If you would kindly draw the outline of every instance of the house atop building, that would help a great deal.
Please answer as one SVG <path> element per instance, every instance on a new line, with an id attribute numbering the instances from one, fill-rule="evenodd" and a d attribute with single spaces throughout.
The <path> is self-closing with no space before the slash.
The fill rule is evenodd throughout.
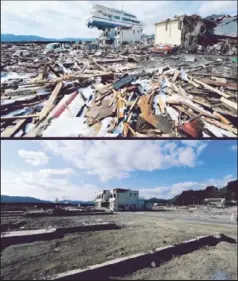
<path id="1" fill-rule="evenodd" d="M 142 40 L 143 25 L 141 21 L 138 20 L 136 16 L 130 13 L 124 11 L 111 8 L 101 5 L 97 4 L 93 6 L 90 17 L 87 21 L 87 26 L 90 28 L 96 28 L 101 31 L 101 35 L 98 39 L 99 42 L 105 44 L 111 44 L 117 47 L 122 45 L 125 43 L 140 43 Z"/>

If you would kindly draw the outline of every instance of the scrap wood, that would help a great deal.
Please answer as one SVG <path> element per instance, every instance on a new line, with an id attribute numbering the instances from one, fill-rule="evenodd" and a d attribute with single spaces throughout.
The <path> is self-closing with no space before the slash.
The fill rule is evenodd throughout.
<path id="1" fill-rule="evenodd" d="M 40 75 L 39 80 L 44 80 L 46 76 L 48 69 L 49 68 L 47 62 L 44 66 L 43 71 Z"/>
<path id="2" fill-rule="evenodd" d="M 107 96 L 110 94 L 111 94 L 111 90 L 108 90 L 105 94 L 96 99 L 95 98 L 95 102 L 101 101 L 102 100 Z"/>
<path id="3" fill-rule="evenodd" d="M 114 93 L 114 96 L 111 101 L 109 105 L 110 106 L 112 106 L 115 101 L 117 97 L 117 93 L 114 89 L 113 93 Z M 116 92 L 114 92 L 114 91 L 115 91 Z"/>
<path id="4" fill-rule="evenodd" d="M 193 102 L 203 106 L 204 107 L 208 107 L 206 108 L 212 109 L 212 105 L 209 103 L 208 105 L 207 101 L 200 101 L 195 98 L 194 97 Z"/>
<path id="5" fill-rule="evenodd" d="M 238 135 L 238 133 L 237 129 L 230 125 L 224 124 L 218 121 L 210 119 L 211 118 L 204 117 L 205 121 L 218 127 L 231 132 L 237 135 Z"/>
<path id="6" fill-rule="evenodd" d="M 175 70 L 174 75 L 172 78 L 172 82 L 176 82 L 177 79 L 180 73 L 179 71 Z"/>
<path id="7" fill-rule="evenodd" d="M 205 68 L 213 64 L 220 65 L 221 63 L 222 62 L 213 61 L 211 62 L 209 62 L 199 66 L 195 67 L 196 68 L 186 70 L 186 73 L 192 72 L 200 69 Z"/>
<path id="8" fill-rule="evenodd" d="M 172 107 L 185 114 L 189 116 L 194 116 L 196 115 L 189 113 L 191 112 L 186 111 L 184 107 L 180 105 L 171 104 Z"/>
<path id="9" fill-rule="evenodd" d="M 39 114 L 39 122 L 43 120 L 48 114 L 53 107 L 53 105 L 59 94 L 62 88 L 63 84 L 61 81 L 60 83 L 58 83 L 50 96 L 43 108 Z"/>
<path id="10" fill-rule="evenodd" d="M 40 116 L 37 114 L 33 114 L 31 115 L 25 115 L 13 116 L 5 117 L 1 117 L 1 121 L 9 121 L 19 119 L 24 119 L 33 118 L 37 118 Z"/>
<path id="11" fill-rule="evenodd" d="M 130 108 L 128 112 L 129 116 L 132 112 L 132 111 L 138 102 L 139 100 L 139 96 L 138 96 L 133 103 Z M 129 117 L 128 118 L 129 120 Z"/>
<path id="12" fill-rule="evenodd" d="M 237 102 L 234 102 L 227 99 L 223 97 L 221 98 L 221 102 L 222 102 L 231 107 L 237 110 Z"/>
<path id="13" fill-rule="evenodd" d="M 225 76 L 224 74 L 223 76 L 216 74 L 216 78 L 221 78 L 233 80 L 237 80 L 237 77 Z M 209 73 L 193 73 L 193 75 L 198 76 L 206 76 L 207 78 L 207 76 L 211 77 L 211 74 Z"/>
<path id="14" fill-rule="evenodd" d="M 214 92 L 223 97 L 228 98 L 231 96 L 229 95 L 228 95 L 217 89 L 213 87 L 206 84 L 205 83 L 194 78 L 193 81 L 199 84 L 200 84 L 205 88 L 213 92 Z M 193 77 L 187 76 L 191 79 Z"/>
<path id="15" fill-rule="evenodd" d="M 191 79 L 189 79 L 189 83 L 193 85 L 194 87 L 199 88 L 201 86 L 196 83 Z"/>
<path id="16" fill-rule="evenodd" d="M 185 97 L 189 96 L 188 95 L 183 88 L 179 85 L 178 86 L 178 90 L 181 95 L 181 96 Z"/>
<path id="17" fill-rule="evenodd" d="M 103 71 L 105 72 L 107 70 L 105 68 L 98 64 L 96 60 L 94 59 L 93 61 L 95 64 L 96 65 Z"/>
<path id="18" fill-rule="evenodd" d="M 125 126 L 124 129 L 125 127 L 128 128 L 130 130 L 133 136 L 144 137 L 148 137 L 146 135 L 136 132 L 129 124 L 125 122 L 124 125 Z"/>
<path id="19" fill-rule="evenodd" d="M 182 99 L 173 100 L 171 99 L 167 100 L 167 103 L 170 104 L 178 104 L 185 105 L 190 108 L 194 111 L 200 113 L 201 115 L 209 117 L 215 119 L 220 120 L 218 119 L 220 118 L 216 117 L 210 113 L 198 107 L 194 104 L 194 105 L 187 101 L 187 100 L 180 98 Z"/>
<path id="20" fill-rule="evenodd" d="M 142 130 L 139 132 L 143 133 L 148 134 L 146 133 L 151 133 L 162 134 L 162 132 L 158 129 L 150 129 L 146 130 Z"/>
<path id="21" fill-rule="evenodd" d="M 152 109 L 149 103 L 149 99 L 148 95 L 143 95 L 145 96 L 141 96 L 138 102 L 138 106 L 140 107 L 141 111 L 140 116 L 150 124 L 154 127 L 157 128 L 158 126 L 158 122 L 154 114 L 153 113 Z"/>
<path id="22" fill-rule="evenodd" d="M 171 83 L 171 89 L 176 92 L 179 93 L 179 90 L 177 85 L 173 83 Z"/>
<path id="23" fill-rule="evenodd" d="M 5 137 L 9 138 L 14 137 L 15 134 L 23 127 L 27 124 L 28 120 L 28 118 L 26 119 L 20 120 L 14 125 L 16 126 L 9 126 L 2 132 L 1 133 L 1 137 Z"/>
<path id="24" fill-rule="evenodd" d="M 166 106 L 164 101 L 162 97 L 159 95 L 158 98 L 158 102 L 160 109 L 162 113 L 165 113 L 165 110 Z"/>
<path id="25" fill-rule="evenodd" d="M 215 111 L 213 113 L 214 117 L 215 116 L 219 118 L 220 118 L 221 122 L 227 125 L 230 125 L 232 123 L 230 121 L 221 114 Z"/>
<path id="26" fill-rule="evenodd" d="M 105 85 L 101 83 L 102 84 L 93 84 L 93 86 L 100 94 L 104 94 L 108 91 L 112 89 L 112 84 Z"/>
<path id="27" fill-rule="evenodd" d="M 43 88 L 41 87 L 34 87 L 32 88 L 26 88 L 14 90 L 9 89 L 5 89 L 5 95 L 22 95 L 27 94 L 25 95 L 29 94 L 28 95 L 33 93 L 34 95 L 37 91 L 38 90 Z"/>
<path id="28" fill-rule="evenodd" d="M 202 82 L 207 84 L 208 85 L 222 86 L 228 88 L 230 88 L 236 90 L 238 89 L 237 83 L 231 83 L 231 82 L 229 83 L 219 82 L 209 79 L 201 79 Z"/>
<path id="29" fill-rule="evenodd" d="M 123 136 L 126 137 L 128 136 L 129 128 L 128 129 L 128 124 L 129 123 L 125 122 L 123 124 Z"/>
<path id="30" fill-rule="evenodd" d="M 123 100 L 119 98 L 118 100 L 117 107 L 117 112 L 118 110 L 117 115 L 118 113 L 117 117 L 118 115 L 118 120 L 123 119 L 124 117 L 124 102 Z"/>

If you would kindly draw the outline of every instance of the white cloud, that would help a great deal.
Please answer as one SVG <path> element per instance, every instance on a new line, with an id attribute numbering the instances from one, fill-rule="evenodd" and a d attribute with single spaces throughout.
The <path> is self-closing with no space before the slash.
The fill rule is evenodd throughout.
<path id="1" fill-rule="evenodd" d="M 44 146 L 45 151 L 49 151 L 54 154 L 61 157 L 81 170 L 85 170 L 89 174 L 97 175 L 101 181 L 106 181 L 117 178 L 118 179 L 129 177 L 131 172 L 138 170 L 143 171 L 153 171 L 161 169 L 166 169 L 174 167 L 195 167 L 198 163 L 198 158 L 200 154 L 205 148 L 207 144 L 201 141 L 190 145 L 186 143 L 175 141 L 174 142 L 141 140 L 134 141 L 130 140 L 90 141 L 77 141 L 52 140 L 48 141 L 42 141 Z"/>
<path id="2" fill-rule="evenodd" d="M 230 148 L 231 150 L 237 152 L 238 148 L 238 146 L 236 145 L 232 145 Z"/>
<path id="3" fill-rule="evenodd" d="M 25 162 L 30 164 L 34 166 L 37 166 L 47 164 L 49 160 L 49 157 L 43 152 L 32 151 L 26 150 L 19 150 L 18 152 L 19 156 L 23 158 L 25 161 Z"/>
<path id="4" fill-rule="evenodd" d="M 193 14 L 198 12 L 203 16 L 215 13 L 228 13 L 237 10 L 235 1 L 190 1 L 188 6 L 188 1 L 1 1 L 1 33 L 26 34 L 32 34 L 47 37 L 53 37 L 57 38 L 68 37 L 97 37 L 99 33 L 97 28 L 89 29 L 86 24 L 86 20 L 90 15 L 92 5 L 98 3 L 106 6 L 124 10 L 134 14 L 144 23 L 144 33 L 151 34 L 155 32 L 155 22 L 173 17 L 176 14 Z"/>
<path id="5" fill-rule="evenodd" d="M 27 196 L 34 197 L 46 200 L 55 200 L 56 197 L 60 199 L 64 198 L 70 200 L 81 200 L 85 201 L 94 199 L 96 194 L 99 190 L 96 186 L 87 184 L 73 184 L 69 176 L 74 172 L 72 169 L 50 169 L 40 170 L 35 172 L 29 171 L 24 171 L 17 169 L 2 169 L 1 186 L 1 193 L 6 195 L 15 196 Z"/>
<path id="6" fill-rule="evenodd" d="M 182 182 L 176 183 L 170 186 L 165 186 L 153 188 L 146 188 L 140 189 L 140 195 L 146 198 L 153 198 L 151 197 L 170 199 L 177 195 L 179 195 L 182 191 L 189 190 L 197 190 L 204 189 L 208 186 L 212 185 L 219 188 L 224 187 L 228 182 L 237 179 L 231 175 L 227 175 L 220 179 L 210 179 L 200 182 Z"/>
<path id="7" fill-rule="evenodd" d="M 56 197 L 60 199 L 64 197 L 68 200 L 81 200 L 85 201 L 90 200 L 94 200 L 96 193 L 103 189 L 94 185 L 80 183 L 78 184 L 72 183 L 70 176 L 74 171 L 70 169 L 62 169 L 40 170 L 35 172 L 29 171 L 24 171 L 17 169 L 2 169 L 1 186 L 1 193 L 6 195 L 15 196 L 27 196 L 34 197 L 46 200 L 55 200 Z M 213 185 L 220 188 L 225 186 L 228 182 L 237 179 L 231 175 L 227 175 L 220 179 L 210 179 L 200 182 L 180 182 L 173 184 L 170 186 L 164 186 L 152 188 L 145 188 L 139 189 L 140 197 L 150 198 L 153 197 L 169 199 L 181 193 L 182 191 L 192 189 L 194 190 L 203 189 L 210 185 Z M 114 185 L 110 188 L 116 188 Z"/>
<path id="8" fill-rule="evenodd" d="M 235 1 L 203 1 L 201 2 L 201 6 L 199 9 L 199 14 L 202 16 L 208 16 L 214 14 L 232 13 L 235 11 L 237 11 L 237 2 Z"/>

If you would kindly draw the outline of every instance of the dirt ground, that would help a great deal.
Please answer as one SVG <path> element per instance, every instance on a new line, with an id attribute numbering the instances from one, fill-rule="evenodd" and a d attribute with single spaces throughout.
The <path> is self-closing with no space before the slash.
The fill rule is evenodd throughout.
<path id="1" fill-rule="evenodd" d="M 235 226 L 227 226 L 208 224 L 199 224 L 192 222 L 185 222 L 152 217 L 141 216 L 130 213 L 102 216 L 87 216 L 56 218 L 39 218 L 29 219 L 28 225 L 34 228 L 38 225 L 38 228 L 48 226 L 77 225 L 87 222 L 98 222 L 102 221 L 111 222 L 115 222 L 123 227 L 119 230 L 113 230 L 71 234 L 67 235 L 62 239 L 11 246 L 2 251 L 1 260 L 1 279 L 6 280 L 19 280 L 42 279 L 51 275 L 78 268 L 83 268 L 89 265 L 100 263 L 116 258 L 125 256 L 180 242 L 186 240 L 202 235 L 221 233 L 237 239 L 237 231 Z M 199 250 L 205 258 L 208 250 L 210 254 L 209 257 L 210 264 L 206 265 L 206 259 L 203 260 L 197 252 L 185 256 L 180 258 L 176 258 L 168 263 L 158 268 L 141 271 L 130 277 L 132 279 L 140 279 L 148 275 L 145 279 L 150 279 L 157 274 L 156 270 L 163 270 L 163 279 L 170 279 L 172 272 L 169 268 L 174 264 L 181 268 L 180 279 L 190 278 L 189 276 L 193 274 L 192 279 L 199 279 L 201 272 L 200 267 L 205 266 L 204 271 L 210 272 L 212 267 L 214 272 L 222 270 L 232 278 L 236 276 L 235 269 L 237 262 L 237 245 L 225 244 L 219 245 L 214 249 L 204 250 Z M 220 267 L 223 261 L 216 258 L 219 256 L 224 259 L 224 267 Z M 188 263 L 190 266 L 185 265 L 188 261 L 192 261 Z M 226 266 L 231 268 L 226 271 Z"/>
<path id="2" fill-rule="evenodd" d="M 234 261 L 237 261 L 237 251 L 234 249 L 238 246 L 234 245 L 224 242 L 220 242 L 217 246 L 213 247 L 207 247 L 186 255 L 179 257 L 174 258 L 174 259 L 167 263 L 165 263 L 156 268 L 149 268 L 137 271 L 135 274 L 126 276 L 118 279 L 123 280 L 195 280 L 237 280 L 237 263 Z"/>

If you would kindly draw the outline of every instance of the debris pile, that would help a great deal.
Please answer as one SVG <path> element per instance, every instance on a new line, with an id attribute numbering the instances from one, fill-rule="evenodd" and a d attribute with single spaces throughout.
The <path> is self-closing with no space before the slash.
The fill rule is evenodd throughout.
<path id="1" fill-rule="evenodd" d="M 67 53 L 49 53 L 43 55 L 43 45 L 29 48 L 26 44 L 20 51 L 12 45 L 11 49 L 2 46 L 4 53 L 2 60 L 4 64 L 1 76 L 1 137 L 154 137 L 237 137 L 237 93 L 236 72 L 237 64 L 226 58 L 209 58 L 205 59 L 195 55 L 176 56 L 170 55 L 157 59 L 142 46 L 134 45 L 117 50 L 112 50 L 108 47 L 96 49 L 90 49 L 86 44 L 79 47 L 72 46 Z M 12 51 L 20 55 L 14 57 Z"/>

